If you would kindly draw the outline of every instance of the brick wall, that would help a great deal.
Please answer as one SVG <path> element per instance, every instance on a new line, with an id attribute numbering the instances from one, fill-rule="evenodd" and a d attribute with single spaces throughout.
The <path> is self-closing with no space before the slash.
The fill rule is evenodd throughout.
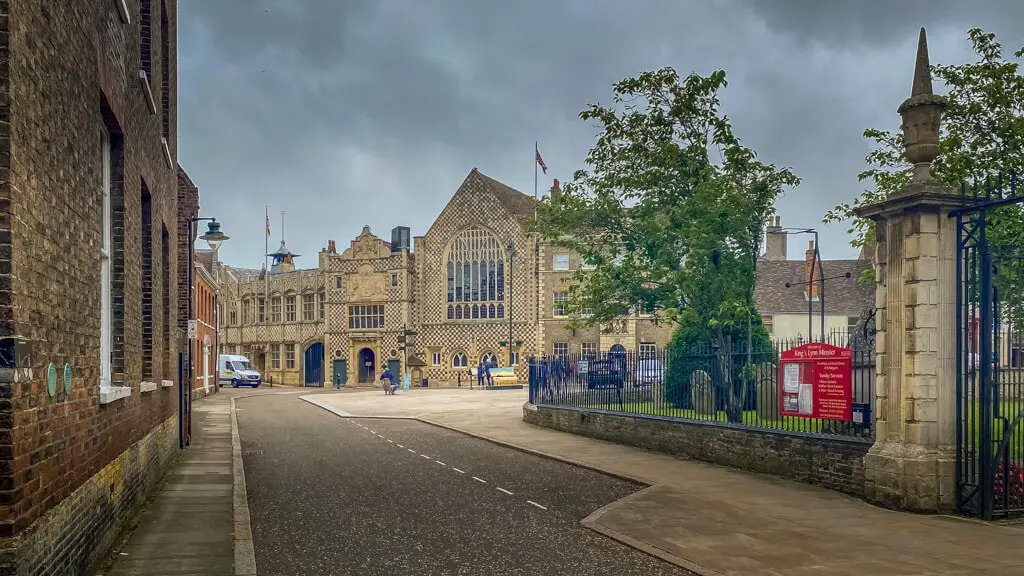
<path id="1" fill-rule="evenodd" d="M 753 430 L 709 423 L 698 425 L 655 417 L 633 417 L 594 411 L 528 405 L 524 406 L 524 421 L 539 426 L 733 467 L 754 472 L 771 474 L 859 496 L 864 496 L 864 457 L 872 443 L 854 439 L 829 438 L 817 435 Z"/>
<path id="2" fill-rule="evenodd" d="M 177 243 L 178 218 L 176 184 L 176 7 L 175 0 L 151 0 L 151 8 L 169 13 L 167 41 L 154 35 L 150 53 L 154 64 L 152 86 L 167 86 L 170 126 L 165 149 L 160 94 L 153 107 L 141 78 L 139 0 L 128 0 L 128 19 L 121 14 L 118 0 L 61 3 L 59 9 L 51 0 L 0 0 L 0 119 L 0 210 L 0 336 L 10 337 L 0 343 L 0 545 L 4 551 L 0 574 L 78 574 L 103 554 L 127 519 L 165 468 L 174 445 L 177 399 L 174 386 L 142 392 L 145 333 L 143 285 L 152 292 L 151 304 L 174 307 L 169 319 L 177 320 L 177 278 L 161 268 L 179 266 L 180 252 L 172 248 L 166 259 L 151 258 L 147 284 L 143 271 L 143 180 L 150 194 L 151 249 L 161 245 L 157 236 L 166 226 L 170 243 Z M 131 389 L 130 396 L 103 405 L 99 400 L 103 150 L 99 136 L 105 128 L 113 137 L 112 227 L 113 381 Z M 163 314 L 151 314 L 149 329 L 154 346 L 177 357 L 177 331 L 164 331 Z M 176 380 L 177 365 L 152 362 L 153 378 Z M 47 372 L 52 365 L 58 373 L 56 394 L 48 393 Z M 64 393 L 64 365 L 72 369 L 71 393 Z M 155 64 L 167 61 L 166 74 Z"/>

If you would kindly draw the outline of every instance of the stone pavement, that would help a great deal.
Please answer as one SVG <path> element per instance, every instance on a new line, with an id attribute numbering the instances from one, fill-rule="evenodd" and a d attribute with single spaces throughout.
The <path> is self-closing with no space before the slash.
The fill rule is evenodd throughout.
<path id="1" fill-rule="evenodd" d="M 602 533 L 704 575 L 782 576 L 827 575 L 917 576 L 972 575 L 990 571 L 1024 575 L 1024 525 L 1002 526 L 957 518 L 914 515 L 877 508 L 858 499 L 824 489 L 764 475 L 759 475 L 532 426 L 521 421 L 526 391 L 446 390 L 415 390 L 389 397 L 378 391 L 354 394 L 318 394 L 307 398 L 352 415 L 414 417 L 501 443 L 649 484 L 649 488 L 595 512 L 583 524 Z"/>
<path id="2" fill-rule="evenodd" d="M 154 502 L 143 514 L 139 525 L 127 544 L 120 552 L 113 567 L 104 576 L 202 575 L 207 576 L 234 575 L 233 445 L 232 441 L 231 394 L 221 393 L 207 398 L 193 405 L 193 444 L 185 450 Z"/>

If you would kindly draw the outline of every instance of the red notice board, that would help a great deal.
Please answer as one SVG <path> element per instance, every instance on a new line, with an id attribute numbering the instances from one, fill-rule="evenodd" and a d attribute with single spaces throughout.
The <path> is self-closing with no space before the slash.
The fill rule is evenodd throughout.
<path id="1" fill-rule="evenodd" d="M 823 343 L 809 343 L 781 352 L 778 382 L 782 416 L 810 417 L 843 421 L 852 421 L 853 392 L 852 387 L 852 350 Z"/>

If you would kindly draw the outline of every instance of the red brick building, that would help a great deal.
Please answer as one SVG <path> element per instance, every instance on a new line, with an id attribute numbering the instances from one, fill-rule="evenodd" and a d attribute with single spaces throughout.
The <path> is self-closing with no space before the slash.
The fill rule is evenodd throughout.
<path id="1" fill-rule="evenodd" d="M 108 551 L 123 526 L 155 486 L 179 447 L 178 386 L 185 318 L 180 318 L 179 280 L 186 258 L 178 239 L 182 224 L 177 199 L 176 0 L 107 0 L 60 2 L 49 0 L 0 0 L 0 257 L 0 575 L 67 575 L 92 573 L 91 567 Z"/>
<path id="2" fill-rule="evenodd" d="M 199 398 L 218 392 L 218 378 L 217 361 L 219 316 L 218 288 L 213 269 L 216 254 L 211 250 L 196 250 L 194 262 L 193 314 L 196 320 L 197 328 L 196 338 L 193 342 L 193 398 Z"/>

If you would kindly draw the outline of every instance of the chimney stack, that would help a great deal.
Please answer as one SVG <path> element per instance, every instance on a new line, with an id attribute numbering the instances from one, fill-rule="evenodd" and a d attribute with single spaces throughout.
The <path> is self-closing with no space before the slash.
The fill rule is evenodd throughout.
<path id="1" fill-rule="evenodd" d="M 336 254 L 336 245 L 334 240 L 330 240 L 329 239 L 327 252 L 331 254 Z"/>
<path id="2" fill-rule="evenodd" d="M 787 250 L 787 233 L 781 229 L 781 219 L 778 215 L 774 217 L 769 217 L 765 245 L 764 259 L 770 261 L 784 261 L 788 259 Z"/>
<path id="3" fill-rule="evenodd" d="M 812 299 L 818 297 L 819 285 L 822 280 L 815 264 L 815 248 L 814 241 L 809 241 L 808 249 L 805 254 L 805 293 Z M 812 272 L 813 274 L 813 284 L 812 281 Z"/>
<path id="4" fill-rule="evenodd" d="M 560 185 L 559 181 L 556 177 L 553 181 L 553 184 L 551 192 L 551 199 L 554 200 L 560 197 Z"/>

